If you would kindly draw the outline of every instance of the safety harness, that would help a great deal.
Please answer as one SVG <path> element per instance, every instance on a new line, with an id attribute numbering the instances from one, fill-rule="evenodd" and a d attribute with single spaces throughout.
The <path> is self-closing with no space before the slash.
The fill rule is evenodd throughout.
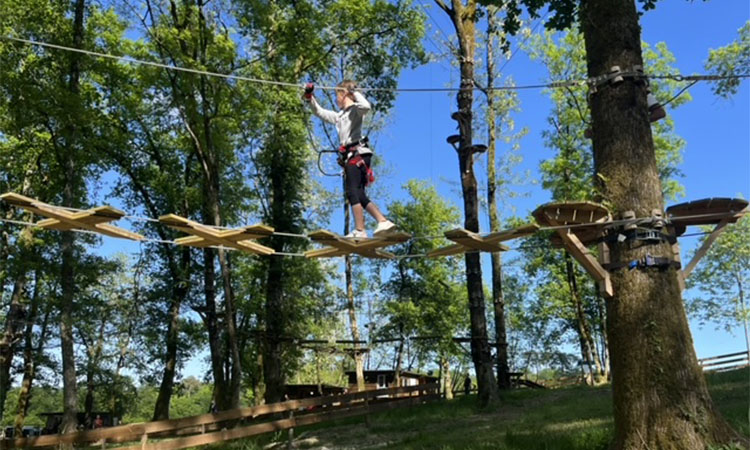
<path id="1" fill-rule="evenodd" d="M 369 139 L 365 136 L 357 141 L 349 144 L 340 146 L 339 149 L 339 157 L 340 165 L 354 165 L 364 170 L 366 174 L 365 179 L 365 186 L 368 186 L 374 182 L 375 178 L 373 170 L 369 167 L 367 165 L 362 157 L 357 151 L 360 146 L 365 146 L 369 143 Z"/>

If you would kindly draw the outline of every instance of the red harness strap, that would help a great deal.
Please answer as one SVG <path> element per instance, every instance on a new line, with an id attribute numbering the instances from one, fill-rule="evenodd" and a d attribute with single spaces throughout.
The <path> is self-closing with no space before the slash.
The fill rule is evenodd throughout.
<path id="1" fill-rule="evenodd" d="M 348 161 L 348 165 L 354 165 L 359 167 L 363 167 L 366 169 L 366 173 L 365 186 L 368 186 L 374 182 L 375 178 L 374 173 L 372 169 L 366 165 L 364 159 L 359 155 L 353 155 Z"/>

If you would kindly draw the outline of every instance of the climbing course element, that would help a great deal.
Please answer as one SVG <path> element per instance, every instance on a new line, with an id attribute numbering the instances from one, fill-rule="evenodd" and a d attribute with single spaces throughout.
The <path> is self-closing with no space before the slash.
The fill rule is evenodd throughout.
<path id="1" fill-rule="evenodd" d="M 535 233 L 540 228 L 535 224 L 528 224 L 523 226 L 492 233 L 485 236 L 480 235 L 462 228 L 451 230 L 444 233 L 446 238 L 457 243 L 452 245 L 433 250 L 428 253 L 426 257 L 435 257 L 455 255 L 474 251 L 495 252 L 506 251 L 510 248 L 500 243 Z"/>
<path id="2" fill-rule="evenodd" d="M 121 238 L 139 241 L 146 239 L 142 235 L 108 224 L 125 216 L 124 212 L 110 206 L 102 206 L 86 210 L 72 212 L 65 208 L 55 206 L 18 194 L 10 192 L 0 195 L 0 199 L 14 206 L 22 208 L 33 213 L 47 218 L 35 223 L 42 228 L 62 231 L 77 230 L 84 230 L 117 238 Z"/>
<path id="3" fill-rule="evenodd" d="M 531 213 L 540 225 L 554 227 L 562 245 L 584 268 L 594 279 L 598 283 L 601 294 L 609 297 L 613 296 L 613 291 L 609 273 L 591 253 L 586 246 L 599 238 L 605 225 L 612 220 L 609 211 L 602 205 L 591 202 L 564 202 L 543 204 Z M 601 250 L 600 255 L 609 253 Z M 572 227 L 564 228 L 568 225 Z M 555 239 L 551 240 L 555 243 Z"/>
<path id="4" fill-rule="evenodd" d="M 680 286 L 684 290 L 684 283 L 701 258 L 705 255 L 712 244 L 724 230 L 726 225 L 737 222 L 742 216 L 748 213 L 748 201 L 743 199 L 727 198 L 709 198 L 679 204 L 669 207 L 666 211 L 670 219 L 670 224 L 676 236 L 683 235 L 688 225 L 716 225 L 713 231 L 704 241 L 691 260 L 683 270 Z M 673 246 L 673 251 L 679 258 L 679 248 L 676 242 Z"/>
<path id="5" fill-rule="evenodd" d="M 347 238 L 326 230 L 319 230 L 308 234 L 309 238 L 314 241 L 328 246 L 321 249 L 312 250 L 305 252 L 305 256 L 309 258 L 342 256 L 354 253 L 369 258 L 391 259 L 396 256 L 380 248 L 405 242 L 411 238 L 410 234 L 398 231 L 394 232 L 382 233 L 372 238 Z"/>
<path id="6" fill-rule="evenodd" d="M 174 229 L 192 235 L 174 240 L 176 244 L 197 247 L 223 246 L 259 255 L 271 255 L 275 253 L 275 249 L 250 241 L 253 240 L 273 236 L 274 228 L 261 224 L 234 229 L 227 229 L 201 224 L 174 214 L 169 214 L 159 217 L 159 222 Z"/>

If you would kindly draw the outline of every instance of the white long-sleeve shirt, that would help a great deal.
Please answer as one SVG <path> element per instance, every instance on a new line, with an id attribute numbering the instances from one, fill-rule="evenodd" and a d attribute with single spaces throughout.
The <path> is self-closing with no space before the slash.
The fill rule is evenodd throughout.
<path id="1" fill-rule="evenodd" d="M 362 128 L 363 118 L 366 113 L 370 111 L 371 105 L 361 92 L 353 92 L 354 99 L 354 103 L 345 109 L 337 112 L 325 109 L 318 104 L 314 95 L 309 102 L 313 113 L 324 121 L 334 124 L 338 133 L 340 145 L 345 146 L 359 141 L 362 137 Z M 358 154 L 369 154 L 373 152 L 370 149 L 361 145 L 358 149 Z"/>

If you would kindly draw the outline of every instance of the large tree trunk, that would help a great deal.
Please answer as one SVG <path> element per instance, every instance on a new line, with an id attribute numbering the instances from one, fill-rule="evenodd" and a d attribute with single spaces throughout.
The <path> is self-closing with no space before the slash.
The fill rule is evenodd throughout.
<path id="1" fill-rule="evenodd" d="M 286 259 L 277 257 L 270 257 L 268 263 L 268 276 L 266 284 L 266 305 L 265 316 L 266 332 L 264 342 L 263 371 L 266 392 L 264 396 L 266 403 L 273 403 L 283 400 L 285 381 L 282 359 L 283 354 L 282 339 L 285 330 L 284 309 L 284 280 Z M 278 123 L 274 123 L 272 133 L 267 142 L 272 154 L 269 168 L 270 180 L 270 224 L 276 229 L 290 230 L 294 229 L 294 218 L 287 212 L 290 207 L 286 187 L 285 178 L 290 176 L 286 156 L 288 149 L 284 148 L 283 130 Z M 284 237 L 274 236 L 270 238 L 271 247 L 280 252 L 284 251 L 285 247 Z"/>
<path id="2" fill-rule="evenodd" d="M 678 283 L 678 273 L 672 268 L 665 270 L 642 269 L 613 271 L 611 276 L 614 295 L 607 303 L 607 324 L 612 362 L 615 432 L 614 449 L 705 449 L 708 444 L 724 444 L 738 437 L 715 409 L 696 358 Z M 650 216 L 653 209 L 663 211 L 663 199 L 649 124 L 645 84 L 631 80 L 627 80 L 615 86 L 601 86 L 591 97 L 594 161 L 601 194 L 617 213 L 634 210 L 636 217 Z M 626 70 L 642 63 L 640 29 L 634 0 L 587 0 L 582 3 L 580 20 L 586 43 L 588 75 L 592 77 L 608 73 L 614 65 Z M 633 261 L 647 255 L 672 257 L 669 243 L 630 249 L 627 243 L 616 243 L 611 250 L 611 261 Z"/>
<path id="3" fill-rule="evenodd" d="M 63 415 L 61 429 L 63 433 L 76 432 L 78 407 L 72 313 L 75 291 L 74 281 L 75 277 L 74 267 L 75 263 L 74 246 L 75 237 L 73 231 L 63 231 L 61 238 L 61 280 L 60 333 L 63 375 Z M 76 206 L 75 184 L 79 177 L 76 173 L 75 160 L 77 133 L 76 126 L 71 122 L 66 131 L 65 153 L 62 163 L 64 174 L 64 183 L 62 191 L 62 201 L 64 206 Z M 84 22 L 85 0 L 76 0 L 74 11 L 73 34 L 73 47 L 82 48 L 84 33 Z M 71 54 L 71 64 L 69 76 L 69 90 L 72 96 L 77 97 L 79 93 L 81 54 Z"/>
<path id="4" fill-rule="evenodd" d="M 283 299 L 283 289 L 284 259 L 273 257 L 269 261 L 266 300 L 266 332 L 264 341 L 265 345 L 263 363 L 263 371 L 266 391 L 264 395 L 266 403 L 274 403 L 282 400 L 285 381 L 285 375 L 282 369 L 282 336 L 284 327 L 282 303 Z M 279 242 L 273 248 L 282 248 L 283 243 Z M 271 241 L 280 241 L 279 237 L 273 237 Z"/>
<path id="5" fill-rule="evenodd" d="M 230 409 L 238 408 L 240 404 L 241 378 L 242 378 L 241 363 L 236 327 L 236 315 L 229 257 L 223 249 L 218 249 L 218 257 L 224 290 L 224 309 L 225 313 L 224 322 L 226 329 L 229 351 L 231 355 L 231 367 L 225 372 L 225 377 L 229 378 L 226 395 L 229 396 L 222 402 Z M 211 211 L 212 215 L 211 219 L 214 226 L 222 226 L 222 220 L 220 202 L 220 177 L 219 160 L 214 143 L 210 106 L 211 99 L 207 93 L 206 77 L 201 77 L 200 81 L 201 105 L 201 114 L 203 122 L 203 132 L 205 143 L 205 149 L 198 148 L 198 152 L 204 171 L 204 181 L 207 187 L 207 206 Z M 205 64 L 206 40 L 202 39 L 201 61 Z M 200 30 L 202 35 L 205 31 L 205 26 L 201 25 Z M 203 24 L 203 13 L 201 9 L 199 16 Z M 201 8 L 203 3 L 199 2 Z"/>
<path id="6" fill-rule="evenodd" d="M 459 43 L 459 60 L 461 80 L 460 85 L 461 89 L 457 95 L 458 111 L 452 116 L 458 121 L 460 137 L 458 152 L 460 175 L 464 203 L 465 229 L 475 232 L 479 232 L 477 184 L 473 169 L 472 112 L 474 77 L 474 63 L 476 4 L 474 0 L 468 0 L 465 7 L 460 0 L 452 0 L 451 8 L 444 4 L 442 0 L 435 0 L 438 4 L 450 17 L 455 28 Z M 480 257 L 479 253 L 467 253 L 465 257 L 471 328 L 471 353 L 475 368 L 478 388 L 478 399 L 480 407 L 484 407 L 497 400 L 498 394 L 492 363 L 486 323 L 484 294 L 483 290 Z"/>
<path id="7" fill-rule="evenodd" d="M 490 227 L 490 232 L 500 231 L 501 225 L 498 215 L 498 210 L 496 194 L 497 187 L 496 160 L 496 133 L 495 94 L 492 89 L 495 77 L 494 42 L 494 35 L 497 27 L 496 20 L 497 8 L 492 6 L 488 8 L 488 30 L 486 54 L 487 78 L 487 86 L 485 92 L 487 99 L 488 148 L 487 152 L 488 182 L 488 208 Z M 499 252 L 491 253 L 493 307 L 495 328 L 497 381 L 499 389 L 510 389 L 510 382 L 508 360 L 503 288 L 502 258 Z"/>

